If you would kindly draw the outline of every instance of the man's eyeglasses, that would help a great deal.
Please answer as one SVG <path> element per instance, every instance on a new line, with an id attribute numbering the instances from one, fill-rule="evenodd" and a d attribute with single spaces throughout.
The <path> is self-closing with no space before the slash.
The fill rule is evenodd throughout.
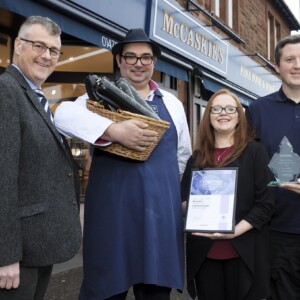
<path id="1" fill-rule="evenodd" d="M 130 55 L 121 55 L 121 57 L 123 57 L 125 61 L 128 65 L 135 65 L 140 59 L 140 61 L 143 66 L 150 65 L 153 61 L 154 57 L 149 55 L 139 57 Z"/>
<path id="2" fill-rule="evenodd" d="M 52 48 L 48 47 L 43 44 L 39 42 L 34 41 L 25 39 L 23 38 L 18 38 L 21 40 L 27 42 L 32 43 L 32 49 L 40 54 L 42 54 L 48 49 L 49 49 L 50 55 L 53 58 L 58 58 L 64 53 L 59 50 L 54 48 Z"/>
<path id="3" fill-rule="evenodd" d="M 229 114 L 233 114 L 237 112 L 237 107 L 231 106 L 222 107 L 217 105 L 218 106 L 214 106 L 210 108 L 210 112 L 213 114 L 221 114 L 224 109 L 225 113 Z"/>

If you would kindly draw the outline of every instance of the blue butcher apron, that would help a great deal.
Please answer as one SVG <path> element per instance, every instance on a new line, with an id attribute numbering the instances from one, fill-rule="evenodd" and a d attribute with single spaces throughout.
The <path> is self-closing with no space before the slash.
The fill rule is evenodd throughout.
<path id="1" fill-rule="evenodd" d="M 132 285 L 140 283 L 151 284 L 182 290 L 184 281 L 183 228 L 180 192 L 180 180 L 177 159 L 177 134 L 175 126 L 163 101 L 160 91 L 156 90 L 152 101 L 148 102 L 154 109 L 162 120 L 168 121 L 171 125 L 146 162 L 139 162 L 119 157 L 97 149 L 94 150 L 85 201 L 83 250 L 84 270 L 84 278 L 80 293 L 79 300 L 96 300 L 105 299 L 128 290 Z"/>

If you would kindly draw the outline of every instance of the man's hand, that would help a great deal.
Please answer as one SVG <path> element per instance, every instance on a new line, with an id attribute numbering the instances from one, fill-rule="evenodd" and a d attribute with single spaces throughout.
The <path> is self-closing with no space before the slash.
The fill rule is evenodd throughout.
<path id="1" fill-rule="evenodd" d="M 16 288 L 19 286 L 20 280 L 20 271 L 19 262 L 9 265 L 0 267 L 0 288 L 3 289 L 7 289 Z"/>
<path id="2" fill-rule="evenodd" d="M 284 188 L 294 192 L 300 194 L 300 178 L 299 180 L 298 178 L 297 183 L 288 183 L 280 184 L 279 188 L 280 186 L 280 188 Z"/>
<path id="3" fill-rule="evenodd" d="M 113 142 L 117 142 L 130 149 L 141 151 L 145 150 L 146 148 L 150 146 L 157 141 L 157 132 L 147 129 L 148 124 L 142 121 L 132 119 L 121 122 L 114 123 L 108 127 L 104 133 L 101 138 L 105 140 Z"/>

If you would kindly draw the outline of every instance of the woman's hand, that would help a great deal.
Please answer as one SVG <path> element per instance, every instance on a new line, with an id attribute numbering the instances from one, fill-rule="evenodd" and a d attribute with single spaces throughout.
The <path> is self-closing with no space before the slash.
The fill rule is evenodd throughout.
<path id="1" fill-rule="evenodd" d="M 215 232 L 217 233 L 198 233 L 196 232 L 191 234 L 195 236 L 200 236 L 209 238 L 213 240 L 222 239 L 233 239 L 239 236 L 252 229 L 253 227 L 251 224 L 244 220 L 241 220 L 235 227 L 235 231 L 236 232 L 228 234 L 222 233 Z"/>
<path id="2" fill-rule="evenodd" d="M 235 234 L 231 234 L 217 233 L 192 233 L 192 235 L 205 237 L 209 238 L 213 240 L 222 239 L 233 239 L 235 236 Z"/>

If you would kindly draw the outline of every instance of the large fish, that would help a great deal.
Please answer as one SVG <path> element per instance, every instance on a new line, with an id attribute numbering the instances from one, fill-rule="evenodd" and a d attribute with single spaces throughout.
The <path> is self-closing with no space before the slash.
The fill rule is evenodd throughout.
<path id="1" fill-rule="evenodd" d="M 151 107 L 145 100 L 141 98 L 137 91 L 135 89 L 124 77 L 120 77 L 116 82 L 116 85 L 133 99 L 139 103 L 147 109 L 150 113 L 151 114 L 155 113 Z"/>
<path id="2" fill-rule="evenodd" d="M 107 109 L 114 111 L 121 109 L 153 118 L 158 119 L 160 118 L 157 115 L 147 103 L 145 100 L 141 99 L 136 90 L 130 85 L 126 79 L 121 77 L 115 82 L 111 81 L 104 76 L 100 77 L 96 75 L 88 75 L 85 81 L 86 90 L 90 99 L 101 102 L 102 105 Z"/>

